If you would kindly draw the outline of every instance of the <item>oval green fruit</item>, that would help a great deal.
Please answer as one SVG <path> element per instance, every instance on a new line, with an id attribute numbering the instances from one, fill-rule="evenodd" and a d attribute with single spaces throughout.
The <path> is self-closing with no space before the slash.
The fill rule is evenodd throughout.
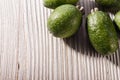
<path id="1" fill-rule="evenodd" d="M 116 13 L 115 16 L 114 20 L 120 31 L 120 11 Z"/>
<path id="2" fill-rule="evenodd" d="M 43 2 L 44 6 L 49 8 L 53 8 L 53 9 L 61 5 L 66 4 L 75 4 L 79 1 L 77 0 L 43 0 Z"/>
<path id="3" fill-rule="evenodd" d="M 115 2 L 116 4 L 116 0 L 94 0 L 99 4 L 105 6 L 112 6 Z"/>
<path id="4" fill-rule="evenodd" d="M 88 15 L 87 21 L 88 27 L 87 26 L 88 30 L 88 33 L 90 41 L 97 52 L 102 54 L 105 55 L 115 52 L 118 48 L 118 39 L 117 34 L 114 27 L 113 23 L 109 16 L 105 13 L 101 11 L 95 11 Z"/>
<path id="5" fill-rule="evenodd" d="M 98 3 L 100 5 L 104 6 L 104 7 L 117 10 L 120 9 L 120 0 L 95 0 L 97 4 Z"/>
<path id="6" fill-rule="evenodd" d="M 76 32 L 79 28 L 81 23 L 82 15 L 82 13 L 78 10 L 80 9 L 78 9 L 74 6 L 69 4 L 65 4 L 65 5 L 60 6 L 54 10 L 48 19 L 47 25 L 49 30 L 53 35 L 57 37 L 64 38 L 69 37 L 76 33 Z"/>

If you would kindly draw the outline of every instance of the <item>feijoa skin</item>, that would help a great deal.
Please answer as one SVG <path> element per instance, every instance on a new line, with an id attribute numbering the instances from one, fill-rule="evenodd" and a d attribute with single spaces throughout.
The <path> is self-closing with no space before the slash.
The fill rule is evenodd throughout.
<path id="1" fill-rule="evenodd" d="M 96 2 L 97 3 L 102 6 L 108 8 L 117 10 L 120 9 L 120 0 L 95 0 Z"/>
<path id="2" fill-rule="evenodd" d="M 73 5 L 77 3 L 79 1 L 77 0 L 43 0 L 43 3 L 45 7 L 54 9 L 55 8 L 61 5 L 66 4 L 73 4 Z"/>
<path id="3" fill-rule="evenodd" d="M 48 30 L 56 37 L 62 38 L 66 38 L 71 36 L 76 33 L 76 30 L 77 32 L 79 28 L 81 23 L 82 15 L 82 13 L 78 10 L 80 9 L 78 9 L 74 6 L 69 4 L 65 4 L 65 5 L 60 6 L 53 11 L 48 19 L 47 26 L 48 26 Z"/>
<path id="4" fill-rule="evenodd" d="M 120 11 L 116 13 L 115 16 L 114 20 L 120 31 Z"/>
<path id="5" fill-rule="evenodd" d="M 99 4 L 105 6 L 111 6 L 116 3 L 117 0 L 94 0 Z"/>
<path id="6" fill-rule="evenodd" d="M 115 52 L 118 48 L 118 39 L 117 34 L 112 21 L 108 15 L 106 15 L 108 14 L 101 11 L 95 11 L 88 15 L 87 20 L 87 25 L 89 26 L 87 26 L 89 38 L 91 43 L 97 52 L 102 54 L 105 55 L 111 54 Z"/>

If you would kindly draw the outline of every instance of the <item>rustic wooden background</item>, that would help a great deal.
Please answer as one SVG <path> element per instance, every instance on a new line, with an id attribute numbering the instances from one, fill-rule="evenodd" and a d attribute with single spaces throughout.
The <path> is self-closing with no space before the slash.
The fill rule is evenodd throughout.
<path id="1" fill-rule="evenodd" d="M 90 9 L 94 8 L 96 6 L 93 0 L 80 0 L 80 4 L 85 7 L 85 14 L 83 17 L 83 23 L 81 27 L 77 33 L 75 35 L 68 39 L 59 39 L 52 36 L 47 29 L 46 26 L 47 19 L 51 12 L 52 11 L 48 9 L 44 7 L 43 8 L 42 0 L 0 0 L 0 80 L 120 80 L 120 49 L 116 51 L 117 52 L 113 55 L 109 56 L 103 56 L 96 53 L 89 43 L 88 37 L 86 31 L 86 17 L 90 11 Z M 118 31 L 118 34 L 120 34 L 120 31 Z M 120 38 L 119 41 L 120 43 Z"/>

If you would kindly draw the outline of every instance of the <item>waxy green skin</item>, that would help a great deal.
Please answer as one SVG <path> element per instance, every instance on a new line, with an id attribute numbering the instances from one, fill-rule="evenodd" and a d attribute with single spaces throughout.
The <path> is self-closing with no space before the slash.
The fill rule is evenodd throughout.
<path id="1" fill-rule="evenodd" d="M 53 9 L 61 5 L 66 4 L 73 4 L 73 5 L 77 3 L 79 1 L 77 0 L 43 0 L 43 2 L 44 6 L 49 8 L 53 8 Z"/>
<path id="2" fill-rule="evenodd" d="M 120 9 L 120 0 L 95 0 L 96 2 L 97 3 L 105 7 L 106 7 L 114 9 Z"/>
<path id="3" fill-rule="evenodd" d="M 117 34 L 115 30 L 114 26 L 109 16 L 105 13 L 101 11 L 95 11 L 88 15 L 88 21 L 87 19 L 88 27 L 88 33 L 90 40 L 90 41 L 97 52 L 103 54 L 103 55 L 107 55 L 114 52 L 118 49 L 118 39 Z"/>
<path id="4" fill-rule="evenodd" d="M 120 31 L 120 11 L 116 13 L 115 16 L 114 20 Z"/>
<path id="5" fill-rule="evenodd" d="M 75 6 L 68 4 L 60 6 L 54 10 L 48 19 L 47 25 L 49 30 L 54 36 L 62 38 L 66 38 L 71 36 L 76 33 L 76 32 L 79 28 L 81 23 L 82 15 L 83 14 L 79 11 L 80 10 L 75 7 Z"/>

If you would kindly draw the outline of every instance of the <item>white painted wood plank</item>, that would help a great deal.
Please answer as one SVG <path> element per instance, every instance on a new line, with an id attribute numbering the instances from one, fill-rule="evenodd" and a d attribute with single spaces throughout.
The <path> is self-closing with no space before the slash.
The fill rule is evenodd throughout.
<path id="1" fill-rule="evenodd" d="M 2 50 L 1 55 L 1 80 L 6 80 L 10 79 L 13 80 L 17 79 L 17 75 L 16 72 L 17 74 L 18 64 L 17 66 L 18 58 L 17 60 L 18 52 L 18 35 L 19 31 L 18 29 L 19 25 L 18 27 L 19 21 L 19 1 L 12 0 L 10 1 L 4 0 L 3 2 L 2 0 L 1 7 L 1 13 L 0 11 L 1 19 L 0 17 L 1 21 L 0 19 L 1 23 L 1 30 L 0 34 L 1 33 L 0 35 L 3 37 L 1 37 L 2 43 L 1 41 L 2 47 L 1 45 Z M 16 5 L 13 5 L 14 4 Z"/>
<path id="2" fill-rule="evenodd" d="M 94 8 L 96 6 L 94 2 L 94 0 L 81 0 L 80 3 L 85 9 L 85 14 L 83 17 L 83 22 L 80 29 L 78 33 L 72 37 L 68 39 L 61 39 L 53 37 L 49 32 L 47 28 L 47 19 L 49 16 L 51 12 L 51 10 L 44 7 L 43 4 L 43 0 L 0 0 L 0 80 L 120 80 L 120 76 L 119 78 L 120 72 L 120 48 L 116 53 L 116 54 L 106 57 L 100 55 L 96 53 L 95 52 L 91 47 L 88 41 L 85 24 L 86 24 L 86 16 L 90 13 L 90 9 Z M 120 43 L 120 38 L 119 41 Z"/>

